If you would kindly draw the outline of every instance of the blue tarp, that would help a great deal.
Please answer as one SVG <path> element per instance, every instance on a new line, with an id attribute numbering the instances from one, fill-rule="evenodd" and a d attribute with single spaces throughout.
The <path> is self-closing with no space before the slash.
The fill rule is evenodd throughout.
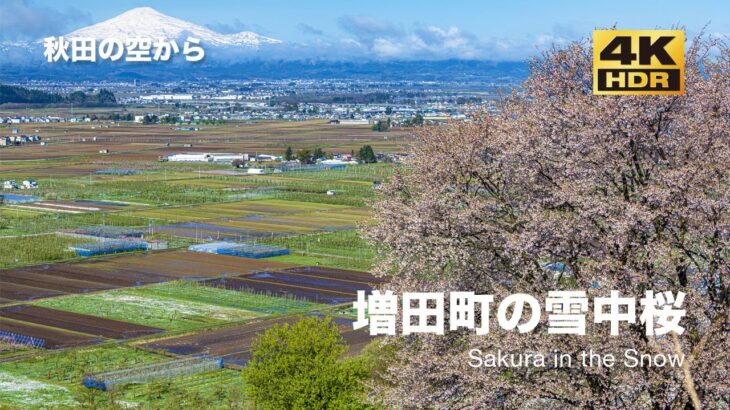
<path id="1" fill-rule="evenodd" d="M 18 204 L 36 202 L 40 200 L 39 198 L 29 195 L 21 195 L 5 193 L 0 193 L 0 197 L 2 197 L 2 202 L 9 204 Z"/>

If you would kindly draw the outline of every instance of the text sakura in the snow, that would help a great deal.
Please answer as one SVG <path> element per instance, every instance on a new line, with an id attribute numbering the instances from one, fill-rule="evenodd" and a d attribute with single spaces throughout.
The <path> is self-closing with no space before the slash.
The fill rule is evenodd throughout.
<path id="1" fill-rule="evenodd" d="M 373 290 L 367 297 L 365 291 L 357 291 L 357 300 L 352 304 L 357 312 L 357 320 L 353 323 L 354 330 L 369 326 L 370 335 L 395 335 L 400 309 L 402 334 L 429 333 L 443 335 L 445 330 L 445 294 L 441 292 L 423 292 L 403 293 L 401 297 L 390 291 Z M 650 289 L 639 301 L 641 312 L 637 319 L 636 297 L 622 297 L 618 291 L 614 290 L 607 296 L 593 298 L 592 321 L 597 324 L 609 326 L 611 336 L 618 336 L 622 325 L 627 326 L 639 322 L 644 325 L 647 336 L 661 336 L 672 332 L 682 335 L 684 328 L 678 323 L 686 314 L 686 310 L 682 308 L 686 293 L 668 291 L 656 293 Z M 538 299 L 528 294 L 511 294 L 495 305 L 494 295 L 483 295 L 472 292 L 449 292 L 448 330 L 473 329 L 477 335 L 489 334 L 490 315 L 496 306 L 496 322 L 500 328 L 525 333 L 535 330 L 542 318 L 542 307 Z M 589 311 L 589 299 L 585 291 L 549 291 L 544 301 L 545 311 L 547 315 L 547 333 L 552 334 L 586 335 L 586 315 Z"/>
<path id="2" fill-rule="evenodd" d="M 173 57 L 181 52 L 187 62 L 199 62 L 205 57 L 205 51 L 200 43 L 200 39 L 193 37 L 187 37 L 181 48 L 175 39 L 128 38 L 123 40 L 114 38 L 99 40 L 92 38 L 81 37 L 67 38 L 61 37 L 48 37 L 44 39 L 44 55 L 48 63 L 55 63 L 60 61 L 83 62 L 111 61 L 140 62 L 163 62 L 170 61 Z"/>

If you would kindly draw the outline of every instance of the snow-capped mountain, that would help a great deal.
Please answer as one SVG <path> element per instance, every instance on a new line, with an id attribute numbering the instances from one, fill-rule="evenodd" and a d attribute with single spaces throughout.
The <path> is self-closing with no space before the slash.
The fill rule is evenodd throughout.
<path id="1" fill-rule="evenodd" d="M 246 31 L 232 34 L 222 34 L 201 26 L 163 14 L 149 7 L 138 7 L 130 10 L 108 20 L 86 27 L 79 29 L 65 35 L 66 38 L 79 37 L 86 37 L 95 38 L 99 40 L 109 38 L 124 39 L 134 37 L 157 39 L 179 39 L 189 36 L 199 38 L 202 44 L 217 47 L 228 47 L 237 46 L 256 47 L 268 44 L 278 44 L 282 41 Z"/>

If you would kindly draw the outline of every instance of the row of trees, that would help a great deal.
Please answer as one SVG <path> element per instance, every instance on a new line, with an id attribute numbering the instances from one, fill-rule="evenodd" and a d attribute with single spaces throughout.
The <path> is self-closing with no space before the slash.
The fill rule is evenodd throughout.
<path id="1" fill-rule="evenodd" d="M 325 153 L 323 149 L 319 147 L 315 147 L 314 151 L 307 149 L 301 149 L 294 152 L 292 147 L 288 147 L 283 156 L 283 160 L 288 161 L 297 160 L 303 163 L 309 164 L 314 163 L 318 160 L 326 158 L 331 158 L 332 154 Z"/>
<path id="2" fill-rule="evenodd" d="M 303 163 L 311 164 L 321 159 L 331 158 L 333 157 L 333 153 L 326 153 L 321 147 L 316 147 L 313 151 L 308 149 L 301 149 L 294 152 L 292 147 L 288 147 L 283 156 L 283 160 L 288 161 L 297 160 Z M 357 158 L 366 163 L 373 163 L 377 162 L 376 156 L 371 145 L 365 145 L 358 151 Z M 355 157 L 354 152 L 351 152 L 352 156 Z"/>
<path id="3" fill-rule="evenodd" d="M 424 120 L 423 116 L 418 112 L 414 117 L 403 119 L 400 125 L 404 127 L 416 127 L 420 126 L 424 124 Z M 371 128 L 374 131 L 381 132 L 385 132 L 389 130 L 393 126 L 391 118 L 387 118 L 386 120 L 379 120 L 372 125 Z"/>
<path id="4" fill-rule="evenodd" d="M 87 94 L 82 91 L 77 91 L 72 93 L 67 96 L 16 86 L 0 85 L 0 104 L 7 103 L 34 104 L 72 104 L 76 106 L 105 106 L 116 105 L 117 101 L 115 96 L 110 90 L 102 89 L 96 94 Z"/>

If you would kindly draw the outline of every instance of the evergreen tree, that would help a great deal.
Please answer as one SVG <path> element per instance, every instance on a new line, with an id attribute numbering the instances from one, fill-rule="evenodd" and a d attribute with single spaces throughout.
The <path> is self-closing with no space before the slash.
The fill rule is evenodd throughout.
<path id="1" fill-rule="evenodd" d="M 365 145 L 360 149 L 358 154 L 358 158 L 365 163 L 373 163 L 377 162 L 377 160 L 374 152 L 371 146 L 369 145 Z"/>

